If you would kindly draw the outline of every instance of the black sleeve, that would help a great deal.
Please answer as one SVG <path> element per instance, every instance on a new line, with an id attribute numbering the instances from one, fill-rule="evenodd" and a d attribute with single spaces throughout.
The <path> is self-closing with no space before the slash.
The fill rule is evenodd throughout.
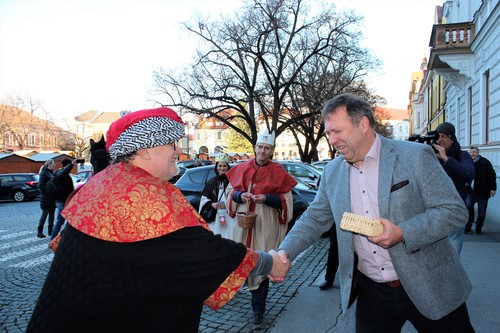
<path id="1" fill-rule="evenodd" d="M 279 195 L 271 194 L 266 194 L 266 199 L 264 203 L 265 204 L 270 207 L 280 209 L 282 208 L 282 204 Z"/>
<path id="2" fill-rule="evenodd" d="M 62 169 L 57 171 L 57 177 L 61 178 L 61 177 L 69 175 L 73 167 L 73 164 L 70 163 Z"/>

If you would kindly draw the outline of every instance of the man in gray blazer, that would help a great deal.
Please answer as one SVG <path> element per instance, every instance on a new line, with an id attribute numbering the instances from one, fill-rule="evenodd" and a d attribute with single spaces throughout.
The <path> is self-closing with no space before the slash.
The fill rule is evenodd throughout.
<path id="1" fill-rule="evenodd" d="M 322 181 L 316 198 L 281 244 L 278 252 L 283 262 L 292 259 L 314 242 L 335 223 L 337 232 L 340 264 L 338 274 L 340 281 L 342 309 L 344 313 L 357 296 L 356 315 L 356 332 L 400 332 L 405 322 L 410 321 L 418 331 L 433 332 L 473 332 L 465 302 L 471 290 L 471 285 L 456 253 L 447 236 L 466 225 L 467 211 L 451 180 L 444 171 L 429 145 L 386 139 L 375 133 L 373 111 L 367 102 L 353 94 L 342 94 L 327 102 L 322 111 L 326 134 L 331 144 L 339 151 L 343 158 L 336 158 L 326 165 Z M 383 226 L 383 233 L 375 237 L 368 237 L 339 229 L 344 211 L 378 219 Z"/>

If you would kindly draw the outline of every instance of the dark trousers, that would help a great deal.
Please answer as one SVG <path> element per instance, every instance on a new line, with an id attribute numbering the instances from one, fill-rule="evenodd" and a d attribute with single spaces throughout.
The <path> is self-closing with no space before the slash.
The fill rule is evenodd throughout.
<path id="1" fill-rule="evenodd" d="M 259 313 L 263 314 L 265 313 L 266 301 L 268 293 L 269 287 L 269 279 L 265 279 L 265 280 L 261 282 L 258 289 L 254 290 L 251 290 L 252 300 L 252 308 L 254 313 Z"/>
<path id="2" fill-rule="evenodd" d="M 39 233 L 43 233 L 43 228 L 48 215 L 48 234 L 50 235 L 52 231 L 54 223 L 55 207 L 51 209 L 44 209 L 42 210 L 42 214 L 39 221 L 38 230 Z"/>
<path id="3" fill-rule="evenodd" d="M 474 206 L 476 202 L 478 206 L 478 213 L 475 230 L 477 231 L 481 231 L 485 220 L 488 202 L 488 198 L 484 199 L 471 194 L 467 195 L 466 205 L 468 209 L 469 213 L 469 217 L 468 221 L 466 225 L 466 230 L 471 230 L 475 215 L 474 212 Z"/>
<path id="4" fill-rule="evenodd" d="M 460 306 L 449 314 L 438 320 L 432 320 L 423 316 L 414 305 L 410 299 L 402 286 L 393 288 L 384 283 L 377 283 L 360 273 L 358 277 L 359 293 L 356 308 L 356 333 L 399 333 L 406 321 L 410 321 L 418 332 L 433 333 L 471 333 L 475 332 L 471 324 L 465 303 Z"/>
<path id="5" fill-rule="evenodd" d="M 330 231 L 330 249 L 329 247 L 327 262 L 326 266 L 325 281 L 333 284 L 335 277 L 339 264 L 338 249 L 338 245 L 335 224 Z"/>

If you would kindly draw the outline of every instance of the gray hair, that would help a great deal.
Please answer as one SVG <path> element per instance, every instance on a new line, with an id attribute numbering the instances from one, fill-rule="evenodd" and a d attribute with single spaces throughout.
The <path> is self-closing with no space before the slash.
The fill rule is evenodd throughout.
<path id="1" fill-rule="evenodd" d="M 44 167 L 47 167 L 53 163 L 54 163 L 56 162 L 52 159 L 48 159 L 50 160 L 46 160 L 44 164 Z"/>
<path id="2" fill-rule="evenodd" d="M 369 103 L 360 97 L 356 95 L 349 93 L 343 93 L 327 101 L 322 110 L 321 115 L 324 120 L 330 115 L 335 113 L 338 108 L 344 106 L 346 109 L 348 115 L 351 119 L 353 124 L 357 127 L 364 116 L 368 118 L 370 126 L 373 128 L 375 127 L 375 120 L 373 111 Z"/>

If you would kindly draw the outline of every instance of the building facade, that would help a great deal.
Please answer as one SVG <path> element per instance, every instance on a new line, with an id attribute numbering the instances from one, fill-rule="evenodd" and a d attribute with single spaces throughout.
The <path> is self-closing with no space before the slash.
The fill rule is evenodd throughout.
<path id="1" fill-rule="evenodd" d="M 456 136 L 463 149 L 467 149 L 471 146 L 477 146 L 480 150 L 480 154 L 491 161 L 498 175 L 500 175 L 500 24 L 500 2 L 496 0 L 449 0 L 436 10 L 436 23 L 433 27 L 430 42 L 431 51 L 427 68 L 423 71 L 420 83 L 413 85 L 410 93 L 411 131 L 417 134 L 423 134 L 436 128 L 438 124 L 444 121 L 452 122 L 456 129 Z M 497 195 L 489 206 L 489 213 L 500 218 L 500 200 Z"/>

